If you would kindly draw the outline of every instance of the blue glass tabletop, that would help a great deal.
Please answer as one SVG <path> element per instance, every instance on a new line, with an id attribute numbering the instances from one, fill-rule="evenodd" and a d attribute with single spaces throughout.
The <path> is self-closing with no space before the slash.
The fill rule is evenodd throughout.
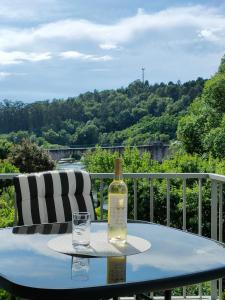
<path id="1" fill-rule="evenodd" d="M 47 246 L 48 241 L 67 232 L 71 232 L 71 223 L 38 225 L 9 228 L 0 230 L 0 286 L 20 296 L 35 299 L 48 295 L 48 299 L 59 299 L 63 295 L 69 297 L 76 296 L 85 299 L 88 295 L 92 295 L 92 299 L 98 298 L 102 295 L 109 296 L 141 292 L 147 290 L 153 290 L 169 289 L 186 284 L 197 283 L 225 276 L 225 248 L 221 243 L 189 233 L 163 226 L 145 222 L 130 222 L 128 226 L 128 233 L 148 240 L 151 244 L 151 248 L 145 252 L 129 256 L 92 258 L 71 256 L 56 252 Z M 107 224 L 103 222 L 93 222 L 91 226 L 92 232 L 107 230 Z"/>

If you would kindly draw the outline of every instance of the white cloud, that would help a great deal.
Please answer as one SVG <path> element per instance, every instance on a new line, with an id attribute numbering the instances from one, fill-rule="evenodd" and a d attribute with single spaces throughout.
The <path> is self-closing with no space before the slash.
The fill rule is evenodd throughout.
<path id="1" fill-rule="evenodd" d="M 216 33 L 209 29 L 204 29 L 200 31 L 198 36 L 203 39 L 210 42 L 219 42 L 220 40 L 219 36 L 216 35 Z"/>
<path id="2" fill-rule="evenodd" d="M 54 251 L 52 251 L 48 246 L 47 248 L 47 243 L 49 238 L 48 235 L 44 235 L 41 239 L 38 239 L 36 235 L 30 235 L 28 240 L 28 237 L 25 233 L 24 235 L 21 234 L 18 239 L 18 235 L 16 234 L 11 235 L 10 239 L 8 238 L 10 233 L 6 230 L 5 230 L 1 232 L 1 237 L 4 241 L 4 242 L 1 246 L 0 250 L 1 254 L 5 252 L 6 251 L 14 250 L 16 246 L 18 250 L 22 249 L 26 249 L 28 251 L 33 251 L 42 255 L 50 257 L 56 257 L 57 259 L 66 260 L 67 258 Z"/>
<path id="3" fill-rule="evenodd" d="M 33 47 L 38 46 L 45 45 L 46 41 L 50 42 L 50 47 L 52 40 L 61 46 L 63 40 L 73 42 L 79 40 L 94 41 L 100 44 L 100 48 L 107 50 L 114 49 L 119 45 L 134 40 L 140 34 L 147 31 L 153 34 L 158 34 L 172 30 L 178 30 L 181 34 L 184 29 L 190 29 L 198 39 L 200 31 L 201 38 L 204 38 L 208 41 L 215 42 L 216 39 L 209 39 L 209 35 L 207 35 L 207 27 L 217 37 L 217 41 L 225 38 L 225 17 L 219 13 L 216 9 L 210 9 L 205 6 L 187 6 L 189 7 L 172 8 L 153 13 L 147 13 L 139 9 L 136 15 L 122 19 L 114 24 L 102 24 L 80 19 L 69 19 L 48 23 L 32 28 L 19 29 L 17 28 L 8 28 L 0 29 L 0 49 L 13 49 L 29 45 Z M 173 38 L 173 33 L 169 36 Z M 151 38 L 150 34 L 147 39 Z"/>
<path id="4" fill-rule="evenodd" d="M 13 75 L 13 73 L 7 72 L 0 72 L 0 80 L 1 80 L 5 78 Z"/>
<path id="5" fill-rule="evenodd" d="M 65 59 L 75 59 L 87 61 L 97 61 L 95 62 L 102 61 L 108 61 L 113 59 L 113 57 L 108 55 L 100 56 L 95 55 L 91 54 L 86 54 L 76 51 L 67 51 L 60 53 L 60 56 Z"/>
<path id="6" fill-rule="evenodd" d="M 176 256 L 176 259 L 172 259 L 173 255 L 170 253 L 164 253 L 160 255 L 159 253 L 147 252 L 143 254 L 143 258 L 141 261 L 136 259 L 136 256 L 131 256 L 129 261 L 132 265 L 133 271 L 137 271 L 139 268 L 148 266 L 157 269 L 168 271 L 172 270 L 172 271 L 177 273 L 184 272 L 191 272 L 197 265 L 199 269 L 203 271 L 207 268 L 217 265 L 221 266 L 221 262 L 223 262 L 224 257 L 224 253 L 222 253 L 221 249 L 217 249 L 213 245 L 211 248 L 203 247 L 199 249 L 194 252 L 190 246 L 190 252 L 188 256 L 186 252 L 182 254 Z M 203 253 L 207 255 L 208 259 L 206 263 L 205 256 Z M 217 255 L 213 255 L 213 252 L 217 252 Z"/>
<path id="7" fill-rule="evenodd" d="M 104 50 L 109 50 L 116 49 L 119 47 L 115 44 L 111 44 L 113 43 L 109 44 L 111 43 L 102 43 L 104 44 L 100 44 L 99 47 Z"/>
<path id="8" fill-rule="evenodd" d="M 4 71 L 0 72 L 0 80 L 6 79 L 6 78 L 14 76 L 23 76 L 27 74 L 25 73 L 21 73 L 7 72 L 2 72 Z"/>
<path id="9" fill-rule="evenodd" d="M 4 65 L 17 64 L 27 61 L 30 62 L 35 62 L 40 61 L 47 60 L 51 59 L 51 55 L 50 52 L 38 53 L 33 52 L 27 53 L 29 52 L 14 51 L 8 52 L 4 51 L 0 51 L 0 65 Z"/>
<path id="10" fill-rule="evenodd" d="M 225 28 L 225 18 L 217 14 L 215 10 L 211 10 L 201 6 L 192 6 L 194 7 L 171 8 L 156 13 L 148 14 L 139 10 L 135 16 L 125 18 L 118 22 L 111 25 L 98 24 L 90 22 L 86 20 L 65 20 L 44 25 L 34 31 L 32 36 L 44 39 L 59 38 L 64 38 L 72 40 L 86 39 L 100 41 L 103 46 L 107 47 L 108 46 L 126 42 L 134 38 L 137 34 L 147 30 L 153 31 L 154 30 L 166 30 L 174 28 L 180 28 L 189 27 L 201 30 L 206 28 L 211 28 L 218 31 L 222 35 Z"/>

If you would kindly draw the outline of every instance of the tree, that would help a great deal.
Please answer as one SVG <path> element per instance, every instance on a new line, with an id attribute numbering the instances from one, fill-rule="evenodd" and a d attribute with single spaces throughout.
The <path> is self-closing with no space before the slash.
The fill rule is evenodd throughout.
<path id="1" fill-rule="evenodd" d="M 28 140 L 23 140 L 21 144 L 15 145 L 11 153 L 10 158 L 9 158 L 11 163 L 17 167 L 20 171 L 20 172 L 27 173 L 37 172 L 44 171 L 52 170 L 55 166 L 54 162 L 46 151 L 39 147 L 35 144 L 32 143 Z"/>
<path id="2" fill-rule="evenodd" d="M 49 131 L 43 132 L 43 136 L 49 143 L 56 144 L 59 138 L 59 134 L 52 129 L 47 130 Z"/>
<path id="3" fill-rule="evenodd" d="M 179 125 L 177 130 L 177 134 L 178 140 L 179 140 L 184 144 L 185 148 L 185 150 L 189 153 L 202 153 L 203 148 L 202 141 L 202 137 L 204 122 L 205 121 L 204 116 L 200 116 L 189 115 L 185 116 L 180 120 Z"/>
<path id="4" fill-rule="evenodd" d="M 88 145 L 90 144 L 94 144 L 98 142 L 98 138 L 99 132 L 97 126 L 91 122 L 87 122 L 81 129 L 80 127 L 79 133 L 78 131 L 76 143 L 79 144 L 84 144 Z"/>
<path id="5" fill-rule="evenodd" d="M 218 71 L 211 79 L 206 82 L 202 93 L 191 105 L 186 116 L 180 119 L 177 130 L 177 137 L 183 144 L 187 152 L 192 153 L 197 153 L 207 155 L 211 155 L 215 158 L 223 159 L 225 157 L 225 153 L 224 149 L 225 145 L 224 141 L 225 137 L 225 74 L 224 70 L 225 58 L 224 56 Z"/>
<path id="6" fill-rule="evenodd" d="M 48 143 L 68 146 L 71 144 L 86 144 L 91 143 L 96 144 L 100 142 L 100 137 L 104 136 L 104 140 L 117 140 L 120 131 L 120 143 L 128 143 L 128 139 L 124 134 L 124 130 L 132 131 L 132 126 L 137 124 L 144 117 L 160 117 L 166 114 L 171 115 L 177 121 L 180 114 L 184 114 L 192 100 L 201 93 L 204 83 L 204 79 L 199 79 L 183 83 L 176 83 L 170 82 L 167 84 L 163 83 L 150 85 L 146 80 L 144 83 L 139 80 L 132 82 L 128 87 L 115 90 L 109 90 L 89 92 L 77 96 L 66 99 L 56 99 L 25 104 L 21 102 L 13 102 L 7 100 L 0 102 L 0 133 L 4 134 L 8 134 L 11 142 L 18 143 L 24 138 L 28 138 L 33 142 L 46 145 L 45 141 L 38 138 L 44 138 Z M 143 143 L 150 136 L 140 136 L 135 138 Z M 173 130 L 172 138 L 175 137 L 176 125 Z M 158 131 L 157 136 L 165 132 Z"/>
<path id="7" fill-rule="evenodd" d="M 220 67 L 219 65 L 219 70 L 217 70 L 221 73 L 225 73 L 225 55 L 224 55 L 221 60 Z"/>
<path id="8" fill-rule="evenodd" d="M 0 159 L 6 159 L 9 155 L 12 148 L 13 144 L 6 139 L 0 139 Z"/>
<path id="9" fill-rule="evenodd" d="M 205 137 L 203 142 L 205 151 L 212 155 L 212 156 L 217 158 L 222 159 L 225 157 L 225 127 L 219 127 L 209 131 L 209 132 Z"/>
<path id="10" fill-rule="evenodd" d="M 217 110 L 217 111 L 225 113 L 225 72 L 223 73 L 219 73 L 217 74 L 211 79 L 206 82 L 202 97 L 203 97 L 205 102 L 208 103 L 211 108 Z"/>

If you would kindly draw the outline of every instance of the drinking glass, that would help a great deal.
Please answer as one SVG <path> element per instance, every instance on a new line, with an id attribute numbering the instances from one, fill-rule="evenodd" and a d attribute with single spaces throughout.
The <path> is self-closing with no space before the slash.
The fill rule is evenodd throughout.
<path id="1" fill-rule="evenodd" d="M 72 243 L 74 247 L 88 247 L 90 243 L 90 223 L 91 225 L 90 213 L 88 212 L 74 212 L 72 216 Z"/>

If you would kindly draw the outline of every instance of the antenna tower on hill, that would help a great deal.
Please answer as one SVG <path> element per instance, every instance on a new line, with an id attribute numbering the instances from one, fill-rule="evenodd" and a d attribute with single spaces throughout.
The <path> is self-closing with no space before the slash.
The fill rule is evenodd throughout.
<path id="1" fill-rule="evenodd" d="M 145 80 L 144 75 L 145 75 L 144 72 L 145 72 L 145 68 L 143 67 L 141 68 L 142 72 L 142 81 L 144 85 Z"/>

